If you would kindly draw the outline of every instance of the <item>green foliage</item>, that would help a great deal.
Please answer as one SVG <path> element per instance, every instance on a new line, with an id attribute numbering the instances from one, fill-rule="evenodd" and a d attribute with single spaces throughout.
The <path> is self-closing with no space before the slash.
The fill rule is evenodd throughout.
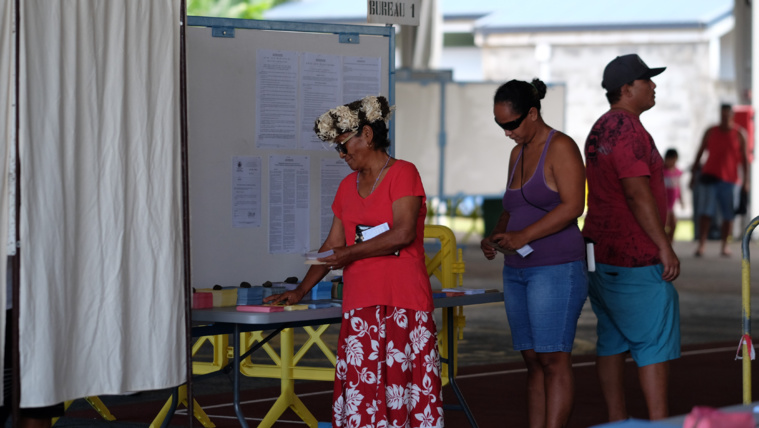
<path id="1" fill-rule="evenodd" d="M 263 13 L 273 7 L 291 0 L 188 0 L 187 7 L 187 14 L 194 16 L 204 16 L 234 18 L 249 19 L 262 19 Z"/>

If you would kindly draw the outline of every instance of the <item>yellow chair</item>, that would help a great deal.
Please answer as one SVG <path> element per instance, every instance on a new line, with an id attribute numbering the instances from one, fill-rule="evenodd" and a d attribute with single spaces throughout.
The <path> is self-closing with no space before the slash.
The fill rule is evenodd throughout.
<path id="1" fill-rule="evenodd" d="M 425 225 L 424 234 L 426 238 L 436 239 L 440 241 L 441 247 L 439 251 L 431 257 L 425 253 L 425 262 L 429 276 L 435 276 L 440 282 L 443 288 L 455 288 L 463 284 L 463 274 L 466 270 L 461 249 L 457 249 L 455 236 L 449 227 L 434 225 Z M 453 374 L 457 374 L 458 358 L 458 340 L 463 340 L 463 330 L 466 324 L 462 306 L 454 308 L 454 316 L 453 325 L 455 330 L 454 339 L 454 355 Z M 447 312 L 443 311 L 442 327 L 438 332 L 438 346 L 441 358 L 448 359 L 447 332 Z M 442 383 L 445 387 L 449 382 L 448 373 L 449 368 L 448 364 L 443 364 L 441 373 Z"/>

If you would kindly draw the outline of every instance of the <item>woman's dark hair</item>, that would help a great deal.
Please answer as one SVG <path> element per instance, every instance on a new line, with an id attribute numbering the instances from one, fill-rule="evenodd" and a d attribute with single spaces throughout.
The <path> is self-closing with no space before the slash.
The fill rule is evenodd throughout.
<path id="1" fill-rule="evenodd" d="M 378 120 L 372 123 L 362 122 L 359 129 L 363 129 L 363 125 L 367 125 L 371 127 L 374 135 L 372 147 L 375 150 L 387 151 L 387 148 L 390 146 L 391 142 L 388 136 L 388 128 L 383 120 Z"/>
<path id="2" fill-rule="evenodd" d="M 358 111 L 359 127 L 358 125 L 359 133 L 366 124 L 371 127 L 374 135 L 372 147 L 375 150 L 380 150 L 385 151 L 390 146 L 391 142 L 388 136 L 388 128 L 384 120 L 380 119 L 370 123 L 367 119 L 365 112 L 361 108 L 362 100 L 356 100 L 346 105 L 353 111 Z M 380 106 L 382 118 L 387 118 L 391 111 L 391 108 L 387 99 L 383 96 L 378 96 L 377 100 Z"/>
<path id="3" fill-rule="evenodd" d="M 516 80 L 512 80 L 500 86 L 497 90 L 494 97 L 494 104 L 509 102 L 515 114 L 521 115 L 527 112 L 530 108 L 535 107 L 539 113 L 541 109 L 540 100 L 544 98 L 546 94 L 547 88 L 546 84 L 539 79 L 535 78 L 531 83 L 524 81 Z"/>

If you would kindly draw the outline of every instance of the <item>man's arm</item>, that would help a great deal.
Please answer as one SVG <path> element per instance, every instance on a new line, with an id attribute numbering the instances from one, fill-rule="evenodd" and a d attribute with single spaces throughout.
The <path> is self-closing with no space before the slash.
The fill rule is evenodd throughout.
<path id="1" fill-rule="evenodd" d="M 621 179 L 623 190 L 629 207 L 638 223 L 659 249 L 659 253 L 664 269 L 662 277 L 665 281 L 672 281 L 678 277 L 680 272 L 680 263 L 666 235 L 658 210 L 657 205 L 650 188 L 648 175 Z"/>

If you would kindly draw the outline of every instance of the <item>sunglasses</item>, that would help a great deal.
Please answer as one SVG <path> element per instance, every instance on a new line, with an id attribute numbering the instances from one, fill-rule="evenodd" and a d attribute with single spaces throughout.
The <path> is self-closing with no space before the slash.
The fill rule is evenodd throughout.
<path id="1" fill-rule="evenodd" d="M 359 132 L 353 132 L 350 136 L 341 142 L 335 142 L 335 149 L 338 153 L 343 155 L 347 155 L 347 149 L 346 145 L 350 139 L 351 139 L 356 136 Z"/>
<path id="2" fill-rule="evenodd" d="M 513 131 L 517 129 L 525 119 L 529 113 L 530 109 L 529 109 L 517 119 L 509 122 L 503 123 L 498 122 L 497 118 L 494 118 L 497 125 L 503 129 L 507 131 Z"/>

